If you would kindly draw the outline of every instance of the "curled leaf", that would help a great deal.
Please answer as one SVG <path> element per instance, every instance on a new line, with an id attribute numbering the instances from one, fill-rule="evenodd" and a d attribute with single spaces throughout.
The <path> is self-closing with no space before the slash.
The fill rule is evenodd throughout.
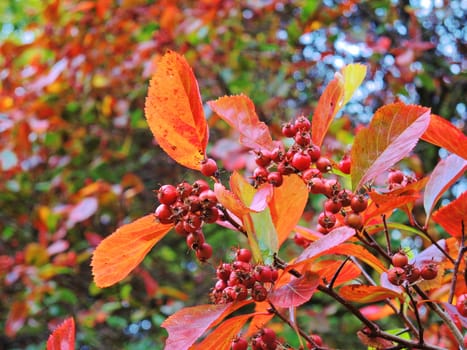
<path id="1" fill-rule="evenodd" d="M 151 80 L 145 104 L 145 115 L 149 126 L 154 136 L 161 147 L 169 156 L 182 165 L 192 169 L 199 170 L 201 161 L 205 156 L 208 139 L 208 129 L 204 114 L 202 103 L 197 82 L 192 70 L 184 57 L 169 50 L 158 62 L 157 70 Z"/>
<path id="2" fill-rule="evenodd" d="M 209 107 L 233 128 L 240 133 L 240 143 L 245 146 L 254 150 L 258 150 L 265 149 L 271 151 L 275 148 L 269 129 L 265 123 L 260 121 L 255 111 L 254 103 L 245 95 L 236 95 L 234 96 L 225 96 L 213 101 L 208 102 Z"/>
<path id="3" fill-rule="evenodd" d="M 154 245 L 166 235 L 173 226 L 172 224 L 162 224 L 156 221 L 154 215 L 150 214 L 119 228 L 113 233 L 102 241 L 94 251 L 91 264 L 94 277 L 94 281 L 99 288 L 107 287 L 120 281 L 128 275 L 144 258 Z"/>

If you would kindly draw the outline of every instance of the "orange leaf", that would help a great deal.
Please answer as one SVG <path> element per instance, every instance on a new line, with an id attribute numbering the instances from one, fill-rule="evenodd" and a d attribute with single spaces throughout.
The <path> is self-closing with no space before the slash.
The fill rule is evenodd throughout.
<path id="1" fill-rule="evenodd" d="M 49 337 L 47 343 L 47 350 L 75 350 L 75 325 L 74 320 L 71 316 L 70 318 L 68 318 L 56 328 L 53 332 Z"/>
<path id="2" fill-rule="evenodd" d="M 465 159 L 467 159 L 467 136 L 462 133 L 462 131 L 457 128 L 451 123 L 438 115 L 432 114 L 430 117 L 430 122 L 425 132 L 421 137 L 425 141 L 429 142 L 456 154 Z"/>
<path id="3" fill-rule="evenodd" d="M 338 254 L 348 256 L 353 256 L 364 262 L 372 267 L 379 273 L 387 270 L 383 263 L 366 249 L 360 245 L 349 243 L 343 243 L 327 251 L 326 250 L 326 254 Z"/>
<path id="4" fill-rule="evenodd" d="M 395 103 L 384 106 L 377 110 L 368 128 L 363 128 L 356 136 L 351 152 L 352 165 L 351 166 L 351 173 L 352 187 L 356 190 L 366 183 L 371 181 L 379 175 L 391 167 L 397 162 L 407 156 L 414 147 L 429 124 L 430 117 L 428 108 L 412 105 L 406 105 L 402 103 Z"/>
<path id="5" fill-rule="evenodd" d="M 340 288 L 339 293 L 343 298 L 350 301 L 364 303 L 368 303 L 380 301 L 390 298 L 402 298 L 401 294 L 389 289 L 379 286 L 369 286 L 357 284 L 352 285 L 347 285 Z"/>
<path id="6" fill-rule="evenodd" d="M 387 214 L 387 219 L 394 209 L 401 207 L 409 203 L 413 203 L 420 197 L 420 193 L 414 193 L 406 195 L 394 195 L 390 193 L 381 194 L 374 191 L 370 191 L 369 195 L 372 201 L 368 207 L 363 213 L 365 224 L 369 220 L 373 218 L 382 214 Z"/>
<path id="7" fill-rule="evenodd" d="M 267 301 L 262 302 L 255 302 L 255 311 L 256 315 L 252 319 L 249 325 L 247 331 L 242 335 L 246 338 L 249 338 L 254 334 L 258 332 L 258 330 L 264 327 L 274 316 L 274 314 L 268 312 L 270 305 Z"/>
<path id="8" fill-rule="evenodd" d="M 322 143 L 330 125 L 333 119 L 342 106 L 344 97 L 344 82 L 341 74 L 337 73 L 334 78 L 327 86 L 319 100 L 312 119 L 312 142 L 319 147 Z"/>
<path id="9" fill-rule="evenodd" d="M 312 269 L 319 275 L 322 282 L 320 283 L 329 283 L 334 276 L 337 270 L 341 266 L 342 262 L 338 260 L 336 261 L 323 260 L 313 263 Z M 358 277 L 361 273 L 360 269 L 351 261 L 347 261 L 345 265 L 343 266 L 334 282 L 335 287 L 354 279 Z"/>
<path id="10" fill-rule="evenodd" d="M 301 178 L 294 174 L 289 176 L 285 176 L 282 185 L 274 188 L 273 196 L 269 206 L 273 222 L 277 232 L 279 247 L 285 240 L 301 218 L 303 211 L 308 200 L 308 193 L 306 186 Z"/>
<path id="11" fill-rule="evenodd" d="M 220 183 L 214 183 L 214 191 L 218 200 L 224 207 L 230 211 L 236 216 L 240 218 L 251 210 L 245 206 L 235 194 L 228 190 Z"/>
<path id="12" fill-rule="evenodd" d="M 464 191 L 458 198 L 447 205 L 441 208 L 432 215 L 433 220 L 444 228 L 448 233 L 454 237 L 460 238 L 462 233 L 462 221 L 465 229 L 467 226 L 467 191 Z"/>
<path id="13" fill-rule="evenodd" d="M 182 165 L 192 169 L 199 170 L 201 161 L 205 156 L 208 139 L 208 129 L 204 114 L 201 98 L 197 82 L 192 70 L 182 55 L 169 51 L 160 59 L 155 73 L 151 80 L 145 105 L 145 113 L 148 124 L 154 136 L 161 147 L 169 156 Z"/>
<path id="14" fill-rule="evenodd" d="M 231 345 L 232 341 L 235 337 L 240 331 L 249 318 L 250 318 L 256 314 L 247 314 L 229 318 L 231 319 L 226 320 L 204 339 L 201 343 L 197 344 L 193 347 L 193 350 L 227 350 L 231 349 Z"/>
<path id="15" fill-rule="evenodd" d="M 98 246 L 94 252 L 91 264 L 95 282 L 98 287 L 107 287 L 120 281 L 124 278 L 140 263 L 155 244 L 164 237 L 174 225 L 168 224 L 168 225 L 157 222 L 153 214 L 149 214 L 131 223 L 118 228 L 114 233 L 104 239 Z"/>
<path id="16" fill-rule="evenodd" d="M 387 317 L 394 314 L 395 312 L 389 305 L 385 304 L 386 305 L 369 305 L 364 307 L 360 309 L 360 312 L 367 318 L 371 321 L 376 321 Z"/>
<path id="17" fill-rule="evenodd" d="M 265 123 L 260 121 L 255 111 L 254 103 L 245 95 L 237 95 L 235 96 L 225 96 L 213 101 L 208 101 L 209 107 L 233 128 L 240 133 L 240 143 L 245 146 L 252 149 L 257 150 L 265 149 L 271 151 L 275 148 L 269 129 Z"/>

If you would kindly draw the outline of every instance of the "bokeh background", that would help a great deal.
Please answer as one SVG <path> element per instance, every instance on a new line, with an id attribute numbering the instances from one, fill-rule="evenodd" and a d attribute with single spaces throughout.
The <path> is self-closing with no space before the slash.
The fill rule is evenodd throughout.
<path id="1" fill-rule="evenodd" d="M 369 67 L 366 80 L 334 124 L 325 150 L 337 160 L 350 149 L 353 127 L 367 123 L 378 107 L 396 100 L 424 105 L 465 131 L 467 119 L 465 94 L 467 90 L 466 59 L 467 28 L 465 24 L 467 2 L 460 0 L 294 1 L 256 0 L 210 0 L 188 1 L 100 0 L 80 1 L 0 0 L 0 330 L 0 349 L 43 349 L 50 331 L 67 316 L 76 317 L 78 349 L 162 349 L 166 332 L 159 327 L 163 320 L 181 307 L 208 302 L 208 290 L 212 288 L 215 266 L 198 264 L 180 235 L 170 234 L 163 239 L 132 275 L 114 287 L 100 290 L 91 282 L 90 256 L 97 243 L 120 226 L 154 210 L 157 203 L 153 191 L 161 184 L 195 180 L 198 175 L 175 164 L 155 143 L 144 119 L 144 101 L 150 77 L 156 68 L 157 58 L 169 49 L 183 53 L 196 73 L 204 102 L 228 94 L 243 93 L 251 97 L 262 120 L 270 125 L 273 135 L 280 137 L 280 124 L 302 114 L 310 116 L 325 85 L 346 63 L 361 62 Z M 309 330 L 319 333 L 331 348 L 362 348 L 354 333 L 360 325 L 344 311 L 322 296 L 306 307 L 306 317 L 300 320 Z M 205 108 L 211 130 L 209 151 L 223 167 L 225 178 L 232 169 L 251 169 L 252 157 L 236 143 L 236 135 Z M 206 236 L 215 249 L 214 261 L 227 260 L 233 252 L 227 247 L 245 244 L 235 233 L 212 226 L 207 228 Z M 403 166 L 419 176 L 431 170 L 443 152 L 423 144 Z M 284 257 L 291 256 L 299 249 L 291 243 L 284 248 Z M 294 333 L 284 328 L 284 339 L 294 345 Z M 304 219 L 312 222 L 314 211 L 312 202 Z M 453 188 L 460 193 L 466 189 L 463 181 Z"/>

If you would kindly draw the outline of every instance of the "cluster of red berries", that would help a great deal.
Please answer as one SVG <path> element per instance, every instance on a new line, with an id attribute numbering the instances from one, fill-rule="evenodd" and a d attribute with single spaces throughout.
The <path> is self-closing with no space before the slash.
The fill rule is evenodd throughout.
<path id="1" fill-rule="evenodd" d="M 300 116 L 294 122 L 284 124 L 282 131 L 283 136 L 294 139 L 294 144 L 286 151 L 278 147 L 272 151 L 264 150 L 257 152 L 256 162 L 257 167 L 253 172 L 252 177 L 256 186 L 268 182 L 277 187 L 282 185 L 283 180 L 283 176 L 295 173 L 302 174 L 308 170 L 313 169 L 321 173 L 329 172 L 332 168 L 332 162 L 327 158 L 321 156 L 321 148 L 311 142 L 311 123 L 305 116 Z M 350 162 L 345 161 L 342 165 L 342 169 L 349 172 L 350 168 Z M 315 168 L 311 168 L 314 164 Z"/>
<path id="2" fill-rule="evenodd" d="M 251 251 L 245 248 L 237 249 L 235 261 L 231 263 L 220 263 L 216 271 L 217 280 L 210 294 L 212 301 L 217 304 L 245 300 L 250 296 L 254 301 L 262 301 L 266 300 L 268 293 L 267 284 L 274 283 L 278 277 L 278 271 L 270 265 L 252 265 L 251 260 L 252 256 Z"/>
<path id="3" fill-rule="evenodd" d="M 217 205 L 218 202 L 215 193 L 209 188 L 209 184 L 203 180 L 198 180 L 191 184 L 186 182 L 182 182 L 176 186 L 170 185 L 163 185 L 156 192 L 160 204 L 155 211 L 155 217 L 163 224 L 173 224 L 177 233 L 185 237 L 188 247 L 194 250 L 198 259 L 203 262 L 209 259 L 212 255 L 212 247 L 206 242 L 202 229 L 203 223 L 214 223 L 221 217 Z"/>
<path id="4" fill-rule="evenodd" d="M 262 328 L 255 334 L 251 338 L 251 350 L 276 350 L 279 344 L 276 334 L 272 329 L 268 328 Z M 240 338 L 235 338 L 231 344 L 231 350 L 247 350 L 248 344 L 247 340 Z"/>
<path id="5" fill-rule="evenodd" d="M 387 180 L 388 184 L 388 190 L 392 190 L 405 187 L 407 185 L 415 181 L 413 177 L 405 175 L 401 170 L 394 170 L 394 169 L 389 172 Z"/>
<path id="6" fill-rule="evenodd" d="M 436 278 L 438 274 L 438 264 L 431 262 L 426 263 L 420 268 L 419 268 L 412 264 L 409 264 L 408 258 L 406 254 L 403 250 L 400 250 L 392 256 L 392 263 L 393 267 L 387 271 L 387 277 L 390 283 L 394 285 L 400 286 L 406 281 L 409 283 L 413 283 L 417 281 L 421 278 L 425 280 L 432 280 Z"/>

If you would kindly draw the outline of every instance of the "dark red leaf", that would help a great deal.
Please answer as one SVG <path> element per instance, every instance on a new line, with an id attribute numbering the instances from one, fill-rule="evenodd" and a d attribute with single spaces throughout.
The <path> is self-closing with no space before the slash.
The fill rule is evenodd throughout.
<path id="1" fill-rule="evenodd" d="M 290 282 L 272 291 L 269 295 L 269 300 L 277 307 L 283 307 L 285 308 L 298 306 L 306 302 L 311 298 L 319 284 L 320 280 L 320 276 L 316 273 L 309 271 L 305 271 L 301 278 L 292 278 Z"/>

